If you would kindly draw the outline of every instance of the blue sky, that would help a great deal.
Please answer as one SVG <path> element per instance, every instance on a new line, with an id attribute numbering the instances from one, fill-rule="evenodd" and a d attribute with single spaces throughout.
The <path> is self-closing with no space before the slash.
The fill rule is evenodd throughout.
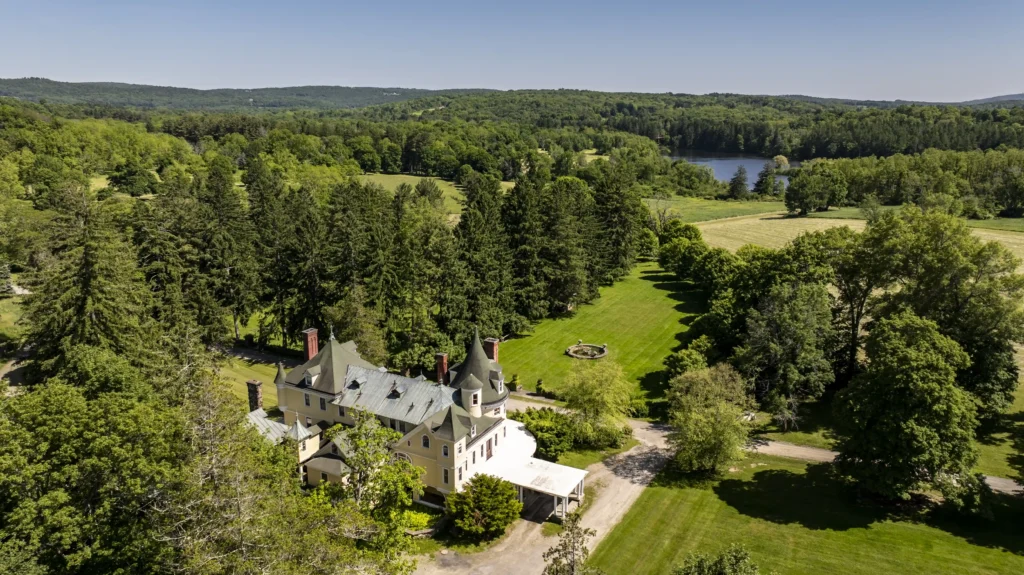
<path id="1" fill-rule="evenodd" d="M 793 94 L 854 98 L 956 101 L 1024 91 L 1024 0 L 840 2 L 820 1 L 561 1 L 476 2 L 330 1 L 98 1 L 0 0 L 0 77 L 38 76 L 67 81 L 116 81 L 201 88 L 286 86 L 313 84 L 410 87 L 565 88 L 651 92 Z"/>

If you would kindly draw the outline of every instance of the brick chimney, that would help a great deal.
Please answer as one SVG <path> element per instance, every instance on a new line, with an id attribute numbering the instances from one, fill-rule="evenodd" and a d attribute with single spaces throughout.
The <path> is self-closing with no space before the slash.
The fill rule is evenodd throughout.
<path id="1" fill-rule="evenodd" d="M 315 328 L 309 328 L 301 332 L 305 335 L 304 344 L 305 360 L 308 361 L 315 357 L 319 351 L 318 342 L 318 330 Z"/>
<path id="2" fill-rule="evenodd" d="M 495 362 L 499 362 L 498 357 L 500 340 L 493 338 L 488 338 L 483 343 L 484 351 L 488 358 Z"/>
<path id="3" fill-rule="evenodd" d="M 262 382 L 258 380 L 250 380 L 246 382 L 248 394 L 249 411 L 251 412 L 263 408 L 262 387 Z"/>
<path id="4" fill-rule="evenodd" d="M 446 353 L 440 352 L 435 355 L 436 365 L 436 374 L 437 382 L 445 384 L 451 383 L 448 380 L 448 354 Z"/>

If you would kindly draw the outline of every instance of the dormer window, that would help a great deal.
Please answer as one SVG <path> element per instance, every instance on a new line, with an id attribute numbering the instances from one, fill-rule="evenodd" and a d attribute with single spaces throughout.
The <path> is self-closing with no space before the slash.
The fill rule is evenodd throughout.
<path id="1" fill-rule="evenodd" d="M 499 393 L 503 393 L 504 388 L 503 387 L 503 381 L 499 380 L 498 383 L 498 391 Z"/>
<path id="2" fill-rule="evenodd" d="M 477 432 L 477 428 L 475 424 L 473 425 L 472 425 L 470 433 L 471 437 L 471 438 L 476 436 Z"/>

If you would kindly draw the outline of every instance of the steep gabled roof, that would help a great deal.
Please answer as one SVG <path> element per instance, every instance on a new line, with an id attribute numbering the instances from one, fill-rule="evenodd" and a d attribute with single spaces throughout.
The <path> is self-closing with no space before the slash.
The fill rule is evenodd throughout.
<path id="1" fill-rule="evenodd" d="M 332 337 L 314 358 L 286 373 L 285 383 L 300 387 L 306 387 L 306 374 L 317 375 L 311 389 L 335 395 L 342 392 L 347 371 L 350 366 L 377 369 L 371 363 L 365 360 L 359 355 L 355 343 L 351 341 L 342 344 Z"/>
<path id="2" fill-rule="evenodd" d="M 467 349 L 467 355 L 464 361 L 450 369 L 452 386 L 459 389 L 474 390 L 482 390 L 482 403 L 486 405 L 496 403 L 508 397 L 508 390 L 502 385 L 500 392 L 498 382 L 501 376 L 502 366 L 496 362 L 487 357 L 479 337 L 478 331 L 474 328 L 474 336 Z"/>
<path id="3" fill-rule="evenodd" d="M 441 439 L 455 442 L 470 434 L 474 425 L 476 426 L 477 436 L 501 420 L 499 418 L 485 417 L 474 418 L 464 409 L 456 405 L 452 405 L 443 411 L 436 414 L 425 424 L 435 436 Z"/>

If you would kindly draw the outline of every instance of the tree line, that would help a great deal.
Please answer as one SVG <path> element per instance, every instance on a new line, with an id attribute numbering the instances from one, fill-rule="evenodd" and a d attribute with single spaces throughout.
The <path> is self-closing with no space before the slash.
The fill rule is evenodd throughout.
<path id="1" fill-rule="evenodd" d="M 1024 276 L 1016 272 L 1019 262 L 1003 245 L 977 239 L 963 221 L 938 209 L 907 208 L 873 214 L 864 233 L 842 227 L 802 235 L 780 250 L 745 245 L 736 254 L 706 245 L 695 227 L 674 223 L 662 230 L 661 264 L 708 293 L 708 311 L 694 323 L 696 339 L 666 363 L 673 380 L 670 396 L 672 416 L 679 430 L 690 431 L 698 421 L 703 435 L 677 434 L 687 468 L 714 468 L 745 440 L 743 414 L 756 405 L 772 414 L 784 429 L 800 421 L 800 405 L 830 397 L 835 414 L 839 456 L 836 468 L 870 492 L 897 500 L 920 488 L 940 489 L 949 500 L 977 510 L 986 487 L 971 471 L 978 458 L 976 439 L 991 431 L 991 423 L 1012 404 L 1019 378 L 1013 347 L 1024 338 L 1024 315 L 1019 308 L 1024 292 Z M 700 450 L 711 444 L 729 448 Z"/>

